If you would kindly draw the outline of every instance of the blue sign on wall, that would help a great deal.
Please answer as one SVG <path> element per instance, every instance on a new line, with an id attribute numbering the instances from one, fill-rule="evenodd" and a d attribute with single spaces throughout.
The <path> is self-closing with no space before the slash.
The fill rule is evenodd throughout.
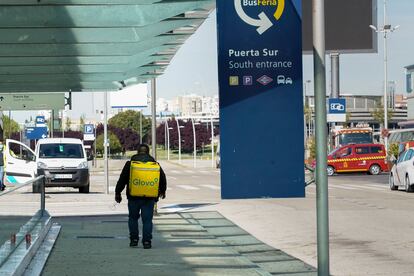
<path id="1" fill-rule="evenodd" d="M 328 106 L 328 113 L 331 114 L 346 114 L 346 101 L 345 99 L 333 98 L 334 99 L 329 99 Z"/>
<path id="2" fill-rule="evenodd" d="M 41 139 L 43 138 L 47 138 L 48 134 L 48 130 L 47 127 L 28 127 L 25 129 L 25 133 L 26 139 L 33 140 Z"/>
<path id="3" fill-rule="evenodd" d="M 221 172 L 222 199 L 273 197 L 301 197 L 305 195 L 304 177 L 303 102 L 302 79 L 301 0 L 262 1 L 258 0 L 217 0 L 220 103 Z"/>

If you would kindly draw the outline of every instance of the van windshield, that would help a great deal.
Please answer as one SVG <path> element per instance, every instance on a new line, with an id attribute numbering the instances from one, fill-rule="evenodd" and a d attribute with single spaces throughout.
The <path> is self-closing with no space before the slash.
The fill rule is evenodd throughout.
<path id="1" fill-rule="evenodd" d="M 82 145 L 78 144 L 52 143 L 54 144 L 44 144 L 40 145 L 39 152 L 39 158 L 68 158 L 79 159 L 84 158 L 83 149 L 82 150 Z"/>

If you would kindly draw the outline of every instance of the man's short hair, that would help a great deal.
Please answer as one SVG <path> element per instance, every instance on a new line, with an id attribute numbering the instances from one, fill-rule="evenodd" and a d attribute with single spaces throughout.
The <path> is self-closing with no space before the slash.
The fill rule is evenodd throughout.
<path id="1" fill-rule="evenodd" d="M 138 146 L 138 154 L 149 154 L 149 146 L 145 144 L 142 144 Z"/>

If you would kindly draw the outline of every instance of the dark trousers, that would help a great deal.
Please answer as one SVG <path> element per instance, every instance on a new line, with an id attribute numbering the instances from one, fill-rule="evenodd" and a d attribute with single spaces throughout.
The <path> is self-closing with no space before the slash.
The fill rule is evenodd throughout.
<path id="1" fill-rule="evenodd" d="M 138 239 L 139 236 L 138 223 L 140 216 L 142 217 L 143 229 L 142 241 L 151 241 L 152 237 L 153 223 L 152 221 L 153 217 L 153 212 L 155 201 L 154 199 L 129 199 L 128 201 L 129 219 L 128 223 L 130 235 L 130 239 Z"/>

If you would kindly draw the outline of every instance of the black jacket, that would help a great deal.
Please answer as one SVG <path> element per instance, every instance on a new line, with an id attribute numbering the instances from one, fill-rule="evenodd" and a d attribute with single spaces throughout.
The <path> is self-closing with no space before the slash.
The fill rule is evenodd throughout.
<path id="1" fill-rule="evenodd" d="M 126 192 L 128 200 L 129 199 L 148 199 L 150 198 L 144 197 L 135 197 L 130 195 L 128 187 L 129 183 L 130 171 L 130 165 L 131 161 L 127 161 L 123 168 L 115 189 L 115 194 L 121 194 L 125 187 L 127 187 Z M 166 177 L 164 172 L 162 168 L 160 166 L 160 174 L 159 191 L 159 195 L 164 194 L 166 193 L 167 185 Z M 131 160 L 133 161 L 150 162 L 156 162 L 154 158 L 152 156 L 148 155 L 137 154 L 137 155 L 132 156 Z M 155 199 L 158 200 L 158 198 Z"/>

